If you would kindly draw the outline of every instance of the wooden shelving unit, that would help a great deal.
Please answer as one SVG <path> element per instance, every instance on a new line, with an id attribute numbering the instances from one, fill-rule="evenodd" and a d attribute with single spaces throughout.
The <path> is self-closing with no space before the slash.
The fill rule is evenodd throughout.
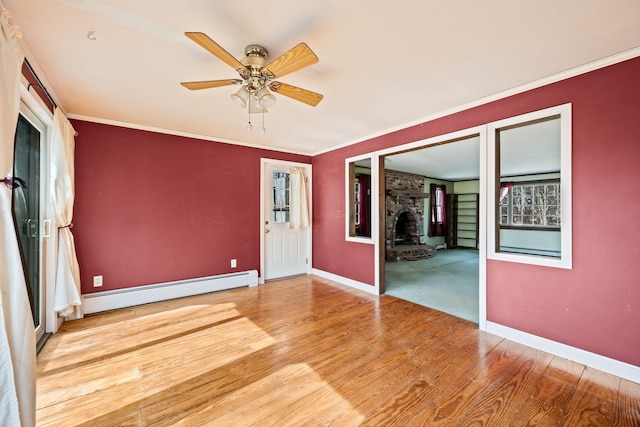
<path id="1" fill-rule="evenodd" d="M 477 249 L 479 238 L 479 193 L 464 193 L 462 194 L 448 194 L 447 225 L 448 229 L 447 238 L 447 247 L 451 248 L 462 247 Z"/>

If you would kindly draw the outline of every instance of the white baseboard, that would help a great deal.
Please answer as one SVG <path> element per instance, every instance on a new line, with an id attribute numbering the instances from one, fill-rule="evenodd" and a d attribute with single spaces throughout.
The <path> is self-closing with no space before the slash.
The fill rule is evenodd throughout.
<path id="1" fill-rule="evenodd" d="M 247 286 L 256 286 L 258 282 L 257 269 L 241 272 L 170 282 L 86 294 L 82 296 L 82 308 L 84 314 L 93 313 L 138 305 L 211 292 Z"/>
<path id="2" fill-rule="evenodd" d="M 312 274 L 343 284 L 347 286 L 355 288 L 372 294 L 377 295 L 375 287 L 371 285 L 351 279 L 343 277 L 338 275 L 314 268 L 312 270 Z"/>
<path id="3" fill-rule="evenodd" d="M 487 332 L 497 335 L 502 337 L 557 356 L 565 358 L 608 373 L 628 380 L 636 383 L 640 383 L 640 367 L 616 360 L 567 345 L 527 333 L 492 322 L 487 322 Z"/>

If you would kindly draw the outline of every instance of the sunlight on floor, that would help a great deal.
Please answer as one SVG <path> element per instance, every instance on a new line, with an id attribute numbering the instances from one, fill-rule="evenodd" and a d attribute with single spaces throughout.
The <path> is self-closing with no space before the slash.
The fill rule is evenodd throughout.
<path id="1" fill-rule="evenodd" d="M 233 308 L 233 304 L 206 305 L 179 308 L 181 321 L 176 322 L 175 310 L 143 316 L 136 319 L 118 321 L 86 330 L 58 335 L 39 364 L 37 387 L 37 416 L 39 425 L 59 420 L 62 425 L 72 425 L 120 411 L 128 406 L 134 407 L 147 396 L 179 392 L 180 386 L 195 378 L 220 368 L 248 355 L 272 345 L 276 341 L 256 325 Z M 178 347 L 189 348 L 188 357 L 182 356 L 172 350 Z M 79 344 L 75 342 L 79 336 L 83 337 Z M 110 343 L 104 341 L 105 336 L 109 336 Z M 111 332 L 107 335 L 104 328 L 108 328 Z M 172 317 L 172 322 L 162 323 Z"/>
<path id="2" fill-rule="evenodd" d="M 252 425 L 257 422 L 261 425 L 297 425 L 310 424 L 326 425 L 340 413 L 354 425 L 359 425 L 365 418 L 352 409 L 351 405 L 307 364 L 293 364 L 285 367 L 247 386 L 231 392 L 195 414 L 186 417 L 174 425 L 179 426 L 205 425 L 215 419 L 216 425 L 226 426 L 237 425 Z M 251 402 L 251 413 L 247 412 L 247 402 Z"/>
<path id="3" fill-rule="evenodd" d="M 64 334 L 52 335 L 44 350 L 38 357 L 37 373 L 39 376 L 52 371 L 64 370 L 65 366 L 88 362 L 101 358 L 108 357 L 116 353 L 122 353 L 170 337 L 188 333 L 197 328 L 206 328 L 218 322 L 242 315 L 235 308 L 235 303 L 209 305 L 191 305 L 163 310 L 164 306 L 160 304 L 153 307 L 146 305 L 127 310 L 117 311 L 96 317 L 90 316 L 82 320 L 83 329 L 74 331 L 76 322 L 68 322 L 63 326 Z M 107 342 L 102 338 L 107 334 L 113 337 L 113 331 L 117 331 L 118 338 L 125 339 L 129 348 L 123 347 L 123 341 L 119 340 Z M 175 323 L 176 315 L 184 321 Z M 146 314 L 150 310 L 156 310 Z M 154 334 L 149 333 L 152 329 Z M 163 335 L 159 335 L 161 330 Z"/>

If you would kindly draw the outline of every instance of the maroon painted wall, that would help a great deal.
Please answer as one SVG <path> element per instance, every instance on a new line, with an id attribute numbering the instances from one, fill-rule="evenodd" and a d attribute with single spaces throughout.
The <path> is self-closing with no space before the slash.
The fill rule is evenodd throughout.
<path id="1" fill-rule="evenodd" d="M 345 277 L 373 284 L 374 258 L 371 245 L 346 242 L 344 238 L 344 158 L 467 128 L 565 103 L 573 104 L 573 270 L 566 270 L 489 260 L 487 284 L 488 320 L 628 363 L 640 366 L 640 225 L 640 69 L 640 57 L 389 134 L 345 148 L 314 157 L 314 267 Z"/>
<path id="2" fill-rule="evenodd" d="M 374 257 L 374 245 L 349 242 L 345 242 L 345 159 L 353 155 L 350 150 L 339 150 L 313 158 L 313 249 L 312 267 L 365 283 L 373 284 L 374 274 L 372 264 Z M 339 251 L 332 255 L 333 250 Z"/>
<path id="3" fill-rule="evenodd" d="M 310 157 L 174 136 L 76 120 L 72 124 L 77 131 L 75 159 L 76 200 L 74 210 L 73 228 L 81 274 L 82 292 L 87 293 L 254 269 L 259 270 L 260 238 L 260 157 L 310 163 Z M 93 288 L 93 275 L 103 275 L 104 287 Z M 232 257 L 238 260 L 237 269 L 229 268 Z"/>

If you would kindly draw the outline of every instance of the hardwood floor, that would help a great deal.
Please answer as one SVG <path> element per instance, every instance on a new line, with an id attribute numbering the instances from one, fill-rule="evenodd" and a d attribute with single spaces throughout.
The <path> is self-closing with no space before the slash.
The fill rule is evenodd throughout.
<path id="1" fill-rule="evenodd" d="M 65 323 L 61 332 L 50 338 L 37 360 L 37 424 L 41 426 L 374 426 L 465 426 L 469 425 L 512 426 L 640 426 L 640 385 L 479 331 L 473 323 L 389 296 L 378 297 L 311 276 L 304 276 L 261 285 L 119 310 Z"/>

